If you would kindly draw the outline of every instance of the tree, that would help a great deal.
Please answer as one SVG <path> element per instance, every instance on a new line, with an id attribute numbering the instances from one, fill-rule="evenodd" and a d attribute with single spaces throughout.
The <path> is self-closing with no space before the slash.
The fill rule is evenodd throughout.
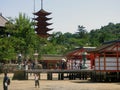
<path id="1" fill-rule="evenodd" d="M 0 39 L 1 40 L 0 45 L 1 45 L 0 48 L 2 51 L 1 56 L 2 54 L 2 58 L 1 59 L 5 60 L 10 59 L 8 60 L 13 59 L 13 56 L 15 57 L 14 60 L 15 59 L 17 54 L 20 53 L 22 53 L 26 59 L 26 57 L 32 58 L 33 56 L 34 51 L 39 48 L 40 44 L 40 39 L 42 39 L 38 37 L 35 33 L 34 29 L 31 27 L 33 27 L 32 23 L 28 17 L 24 14 L 22 14 L 20 13 L 18 18 L 15 18 L 15 19 L 11 21 L 10 19 L 8 24 L 7 22 L 6 29 L 5 31 L 8 33 L 9 33 L 9 37 L 7 36 Z"/>
<path id="2" fill-rule="evenodd" d="M 78 25 L 78 32 L 76 33 L 78 38 L 85 38 L 87 33 L 86 29 L 85 28 L 85 27 Z"/>

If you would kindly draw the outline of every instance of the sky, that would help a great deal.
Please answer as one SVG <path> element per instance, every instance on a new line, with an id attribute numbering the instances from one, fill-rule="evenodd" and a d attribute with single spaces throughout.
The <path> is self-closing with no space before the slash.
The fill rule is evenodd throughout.
<path id="1" fill-rule="evenodd" d="M 50 32 L 56 32 L 60 31 L 60 32 L 64 33 L 68 32 L 73 33 L 77 32 L 78 26 L 79 25 L 84 26 L 85 28 L 88 32 L 93 29 L 100 29 L 101 27 L 102 26 L 109 25 L 107 24 L 111 22 L 115 24 L 118 23 L 120 23 L 120 0 L 43 0 L 43 9 L 48 12 L 49 12 L 53 13 L 47 17 L 52 18 L 52 19 L 47 22 L 52 23 L 54 23 L 48 28 L 55 28 Z M 0 11 L 5 18 L 10 17 L 15 18 L 19 16 L 19 13 L 25 13 L 28 17 L 32 19 L 34 17 L 32 13 L 34 12 L 34 0 L 0 0 Z M 41 0 L 35 0 L 35 10 L 36 12 L 40 10 L 41 8 Z"/>

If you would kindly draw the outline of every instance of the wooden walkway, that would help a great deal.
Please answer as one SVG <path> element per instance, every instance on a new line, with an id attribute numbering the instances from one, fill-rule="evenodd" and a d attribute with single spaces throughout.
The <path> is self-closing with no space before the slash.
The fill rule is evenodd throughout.
<path id="1" fill-rule="evenodd" d="M 28 80 L 28 74 L 31 73 L 38 73 L 40 77 L 42 73 L 46 73 L 47 75 L 47 80 L 53 80 L 54 76 L 53 74 L 56 74 L 54 73 L 58 74 L 58 75 L 57 79 L 60 80 L 65 80 L 63 79 L 68 78 L 70 80 L 75 80 L 77 78 L 84 80 L 86 80 L 86 79 L 91 77 L 93 70 L 88 70 L 84 69 L 78 70 L 56 70 L 58 69 L 55 70 L 41 69 L 40 70 L 36 69 L 34 70 L 25 70 L 25 79 Z"/>

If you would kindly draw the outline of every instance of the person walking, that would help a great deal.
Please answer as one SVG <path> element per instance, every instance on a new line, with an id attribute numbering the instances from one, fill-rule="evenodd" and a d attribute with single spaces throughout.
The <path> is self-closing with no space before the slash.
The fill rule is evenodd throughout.
<path id="1" fill-rule="evenodd" d="M 8 85 L 10 85 L 10 80 L 8 76 L 7 77 L 7 73 L 4 73 L 3 84 L 3 88 L 4 90 L 8 90 Z"/>
<path id="2" fill-rule="evenodd" d="M 35 74 L 35 88 L 38 86 L 39 89 L 39 75 L 37 74 Z"/>

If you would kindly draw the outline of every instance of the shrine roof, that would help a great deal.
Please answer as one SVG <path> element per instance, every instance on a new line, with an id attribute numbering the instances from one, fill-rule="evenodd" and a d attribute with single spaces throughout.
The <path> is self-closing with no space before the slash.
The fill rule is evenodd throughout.
<path id="1" fill-rule="evenodd" d="M 89 52 L 100 52 L 105 49 L 114 45 L 117 43 L 120 43 L 120 40 L 116 40 L 112 41 L 108 41 L 103 43 L 102 45 L 91 51 Z"/>
<path id="2" fill-rule="evenodd" d="M 83 52 L 88 52 L 95 49 L 97 47 L 79 47 L 81 48 L 76 48 L 70 52 L 66 54 L 67 57 L 72 56 L 78 56 L 83 54 Z"/>
<path id="3" fill-rule="evenodd" d="M 5 24 L 9 21 L 7 19 L 2 16 L 2 14 L 0 14 L 0 27 L 5 27 Z"/>

